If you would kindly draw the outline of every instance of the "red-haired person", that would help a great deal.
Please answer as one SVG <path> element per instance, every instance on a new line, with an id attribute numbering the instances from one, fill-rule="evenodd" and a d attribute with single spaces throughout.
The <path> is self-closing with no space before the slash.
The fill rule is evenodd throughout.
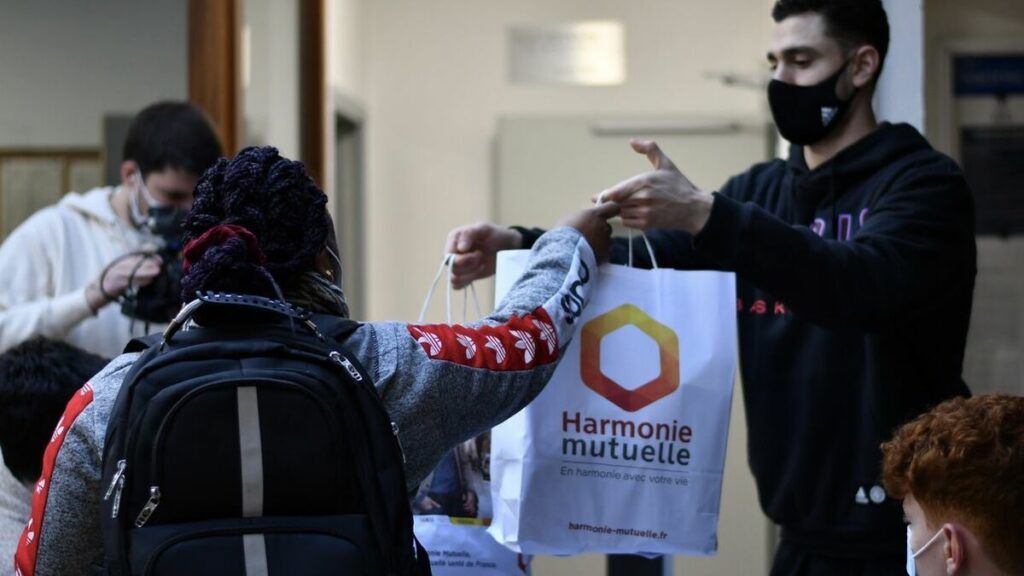
<path id="1" fill-rule="evenodd" d="M 907 570 L 910 575 L 959 575 L 982 576 L 1024 575 L 1024 414 L 1024 398 L 991 393 L 968 399 L 958 398 L 947 401 L 902 427 L 889 442 L 882 445 L 884 485 L 891 495 L 902 499 L 908 526 Z"/>

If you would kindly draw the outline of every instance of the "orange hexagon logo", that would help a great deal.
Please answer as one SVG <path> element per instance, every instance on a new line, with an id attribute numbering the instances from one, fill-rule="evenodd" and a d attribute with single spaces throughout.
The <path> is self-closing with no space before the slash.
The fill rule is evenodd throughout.
<path id="1" fill-rule="evenodd" d="M 652 318 L 635 305 L 625 304 L 591 320 L 582 328 L 581 345 L 581 378 L 586 386 L 624 410 L 634 412 L 670 394 L 678 389 L 680 381 L 678 349 L 679 343 L 676 332 Z M 601 368 L 601 339 L 626 325 L 633 325 L 649 337 L 659 346 L 660 373 L 657 377 L 633 390 L 628 390 L 604 374 Z"/>

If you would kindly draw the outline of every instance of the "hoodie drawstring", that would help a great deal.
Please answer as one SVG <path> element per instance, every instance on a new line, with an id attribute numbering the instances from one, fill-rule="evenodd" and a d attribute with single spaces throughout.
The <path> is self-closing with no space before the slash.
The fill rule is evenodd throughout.
<path id="1" fill-rule="evenodd" d="M 840 240 L 838 227 L 837 208 L 836 206 L 837 202 L 835 190 L 836 190 L 835 179 L 835 167 L 834 164 L 830 167 L 829 188 L 829 192 L 831 204 L 832 219 L 831 226 L 836 240 Z"/>

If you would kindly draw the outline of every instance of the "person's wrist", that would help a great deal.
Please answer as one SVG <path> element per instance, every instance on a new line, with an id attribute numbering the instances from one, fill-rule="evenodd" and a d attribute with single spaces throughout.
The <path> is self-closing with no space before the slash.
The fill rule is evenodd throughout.
<path id="1" fill-rule="evenodd" d="M 100 288 L 97 282 L 93 282 L 86 287 L 85 294 L 88 305 L 94 314 L 96 314 L 111 301 L 106 296 Z"/>
<path id="2" fill-rule="evenodd" d="M 714 195 L 706 192 L 702 192 L 694 198 L 693 203 L 689 212 L 689 218 L 686 227 L 686 231 L 695 236 L 699 234 L 704 228 L 709 220 L 714 202 Z"/>
<path id="3" fill-rule="evenodd" d="M 514 228 L 509 228 L 508 231 L 509 232 L 506 249 L 514 250 L 517 249 L 521 249 L 523 245 L 523 237 L 522 233 Z"/>

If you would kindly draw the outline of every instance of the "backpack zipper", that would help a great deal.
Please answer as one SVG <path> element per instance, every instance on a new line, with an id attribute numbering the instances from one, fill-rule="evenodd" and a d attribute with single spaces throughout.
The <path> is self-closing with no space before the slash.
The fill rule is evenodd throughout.
<path id="1" fill-rule="evenodd" d="M 134 524 L 136 528 L 142 528 L 156 509 L 160 502 L 161 495 L 159 486 L 150 486 L 150 496 L 146 503 L 137 517 Z"/>
<path id="2" fill-rule="evenodd" d="M 346 370 L 353 379 L 358 382 L 362 382 L 363 378 L 362 376 L 351 362 L 345 357 L 337 351 L 331 351 L 328 356 L 336 363 L 346 369 Z"/>
<path id="3" fill-rule="evenodd" d="M 103 500 L 106 501 L 110 499 L 113 494 L 114 497 L 112 507 L 111 518 L 116 519 L 119 511 L 121 497 L 125 480 L 125 472 L 127 464 L 126 459 L 122 459 L 117 462 L 117 468 L 110 485 L 105 493 Z"/>
<path id="4" fill-rule="evenodd" d="M 382 533 L 378 531 L 371 520 L 371 528 L 375 532 L 383 553 L 384 572 L 389 576 L 395 574 L 392 564 L 392 559 L 387 555 L 392 546 L 390 536 L 386 531 Z M 369 510 L 376 509 L 376 491 L 378 487 L 369 471 L 360 469 L 358 472 L 362 480 L 361 485 L 364 490 Z M 357 369 L 346 357 L 336 350 L 331 350 L 327 356 L 334 362 L 345 369 L 355 382 L 362 384 L 364 379 Z M 352 442 L 350 446 L 354 455 L 364 461 L 373 461 L 363 450 L 364 446 L 358 442 Z M 391 425 L 392 431 L 397 440 L 398 428 L 397 424 L 387 419 Z M 403 467 L 405 459 L 404 451 L 402 451 Z M 372 519 L 372 513 L 368 516 Z"/>
<path id="5" fill-rule="evenodd" d="M 399 435 L 399 426 L 393 421 L 390 422 L 392 431 L 398 445 L 402 458 L 403 465 L 407 463 L 406 456 Z"/>

